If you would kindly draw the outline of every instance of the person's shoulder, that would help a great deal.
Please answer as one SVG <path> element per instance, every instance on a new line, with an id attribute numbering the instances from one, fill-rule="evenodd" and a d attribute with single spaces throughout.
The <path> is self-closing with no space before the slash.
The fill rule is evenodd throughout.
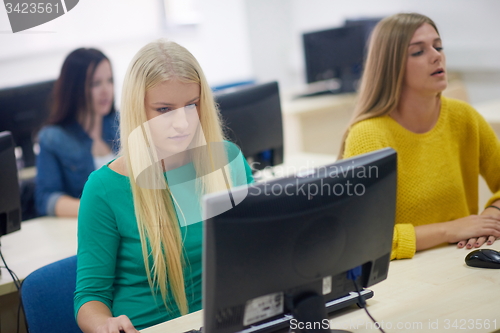
<path id="1" fill-rule="evenodd" d="M 119 112 L 115 111 L 111 111 L 111 112 L 104 116 L 103 118 L 103 122 L 108 125 L 111 126 L 117 126 L 119 122 Z"/>
<path id="2" fill-rule="evenodd" d="M 130 185 L 128 178 L 119 174 L 112 170 L 106 165 L 92 172 L 89 176 L 85 184 L 83 193 L 89 193 L 106 198 L 108 197 L 108 193 L 113 193 L 112 195 L 124 189 L 128 189 Z"/>
<path id="3" fill-rule="evenodd" d="M 53 124 L 42 127 L 38 134 L 38 138 L 39 142 L 43 143 L 47 143 L 53 145 L 70 143 L 71 142 L 77 143 L 81 142 L 83 130 L 79 124 L 75 123 L 65 124 L 66 125 Z"/>
<path id="4" fill-rule="evenodd" d="M 473 108 L 470 104 L 465 101 L 453 98 L 442 96 L 441 98 L 442 102 L 446 103 L 450 109 L 458 108 L 459 109 L 473 109 Z"/>
<path id="5" fill-rule="evenodd" d="M 345 141 L 344 152 L 343 156 L 344 158 L 366 153 L 389 146 L 388 145 L 389 138 L 393 136 L 394 127 L 391 123 L 392 119 L 387 116 L 380 116 L 363 120 L 351 126 Z"/>
<path id="6" fill-rule="evenodd" d="M 107 164 L 107 168 L 121 176 L 127 177 L 128 173 L 126 166 L 125 159 L 122 155 L 109 163 Z M 101 169 L 106 168 L 106 166 L 102 166 Z"/>
<path id="7" fill-rule="evenodd" d="M 476 109 L 468 103 L 462 100 L 455 99 L 446 97 L 442 97 L 442 101 L 443 105 L 448 112 L 451 120 L 458 121 L 468 123 L 473 120 L 482 120 L 482 117 Z"/>
<path id="8" fill-rule="evenodd" d="M 42 128 L 38 134 L 38 138 L 40 142 L 52 142 L 62 140 L 67 136 L 67 134 L 64 128 L 58 125 L 47 125 L 43 127 Z"/>
<path id="9" fill-rule="evenodd" d="M 85 187 L 97 186 L 100 187 L 104 183 L 106 183 L 106 179 L 109 177 L 105 166 L 104 166 L 100 168 L 95 170 L 96 171 L 91 172 L 86 183 Z"/>
<path id="10" fill-rule="evenodd" d="M 227 153 L 234 154 L 234 153 L 238 153 L 242 150 L 236 144 L 230 141 L 226 140 L 223 141 L 224 149 L 225 149 Z"/>
<path id="11" fill-rule="evenodd" d="M 358 135 L 374 137 L 380 136 L 383 133 L 389 128 L 391 120 L 388 116 L 378 116 L 372 118 L 366 119 L 356 123 L 350 127 L 349 131 L 349 135 Z"/>
<path id="12" fill-rule="evenodd" d="M 468 103 L 462 100 L 454 99 L 455 98 L 442 97 L 442 102 L 446 108 L 450 111 L 451 114 L 477 114 L 477 111 Z"/>

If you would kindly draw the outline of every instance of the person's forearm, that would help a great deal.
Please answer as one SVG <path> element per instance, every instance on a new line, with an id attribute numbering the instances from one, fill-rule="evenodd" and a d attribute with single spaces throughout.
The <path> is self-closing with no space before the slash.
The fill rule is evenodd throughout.
<path id="1" fill-rule="evenodd" d="M 416 251 L 424 250 L 441 244 L 447 242 L 447 237 L 446 232 L 445 223 L 434 223 L 432 224 L 424 225 L 415 227 L 416 241 Z"/>
<path id="2" fill-rule="evenodd" d="M 105 325 L 107 320 L 112 317 L 111 311 L 109 309 L 105 304 L 99 301 L 91 301 L 82 305 L 78 312 L 77 319 L 78 325 L 84 333 L 95 333 L 98 327 Z"/>
<path id="3" fill-rule="evenodd" d="M 490 207 L 485 208 L 481 215 L 485 215 L 483 214 L 494 216 L 500 216 L 500 210 L 496 208 L 495 207 L 498 207 L 500 208 L 500 200 L 494 201 L 496 202 L 491 203 L 491 206 L 496 206 L 494 207 Z"/>
<path id="4" fill-rule="evenodd" d="M 55 207 L 55 215 L 59 217 L 77 217 L 80 203 L 80 199 L 77 199 L 67 195 L 62 195 L 57 201 Z"/>

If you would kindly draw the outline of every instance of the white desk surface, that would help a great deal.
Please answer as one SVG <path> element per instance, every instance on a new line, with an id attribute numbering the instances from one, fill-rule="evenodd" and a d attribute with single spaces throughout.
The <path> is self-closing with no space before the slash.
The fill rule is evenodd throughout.
<path id="1" fill-rule="evenodd" d="M 21 280 L 25 278 L 32 272 L 39 268 L 51 263 L 68 257 L 76 254 L 77 246 L 77 218 L 63 218 L 43 217 L 35 219 L 21 222 L 21 230 L 12 233 L 1 237 L 1 250 L 6 261 L 10 269 L 14 271 Z M 4 295 L 17 290 L 10 275 L 6 269 L 2 268 L 2 274 L 0 277 L 0 295 Z"/>
<path id="2" fill-rule="evenodd" d="M 369 288 L 374 291 L 374 297 L 367 301 L 369 311 L 387 332 L 492 332 L 500 329 L 500 270 L 472 268 L 465 265 L 464 257 L 473 250 L 457 249 L 454 244 L 417 253 L 413 259 L 393 261 L 390 265 L 388 279 Z M 348 330 L 352 332 L 379 332 L 363 310 L 352 306 L 333 315 L 330 319 L 331 328 Z M 144 333 L 157 333 L 161 332 L 180 333 L 202 326 L 202 310 L 143 330 Z M 500 241 L 490 248 L 500 250 Z M 484 327 L 489 319 L 489 327 Z"/>

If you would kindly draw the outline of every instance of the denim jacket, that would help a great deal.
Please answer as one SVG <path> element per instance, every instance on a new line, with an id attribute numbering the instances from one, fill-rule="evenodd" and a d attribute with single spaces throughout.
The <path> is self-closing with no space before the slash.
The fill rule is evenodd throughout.
<path id="1" fill-rule="evenodd" d="M 55 215 L 55 205 L 58 199 L 63 195 L 80 198 L 88 177 L 95 169 L 93 157 L 91 151 L 93 141 L 83 129 L 79 123 L 75 122 L 68 125 L 52 125 L 46 126 L 39 132 L 38 139 L 40 147 L 40 151 L 36 161 L 37 174 L 36 179 L 35 201 L 37 210 L 40 215 Z M 102 135 L 103 139 L 116 154 L 118 147 L 118 124 L 117 113 L 113 112 L 103 117 Z"/>

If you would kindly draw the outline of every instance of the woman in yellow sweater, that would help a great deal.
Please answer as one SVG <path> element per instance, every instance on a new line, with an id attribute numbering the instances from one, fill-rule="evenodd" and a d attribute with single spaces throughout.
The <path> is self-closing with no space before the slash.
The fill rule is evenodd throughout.
<path id="1" fill-rule="evenodd" d="M 345 158 L 387 147 L 393 147 L 398 152 L 398 180 L 396 222 L 394 233 L 392 259 L 412 258 L 416 251 L 427 249 L 443 243 L 457 243 L 459 248 L 481 247 L 485 242 L 490 246 L 500 235 L 500 144 L 492 128 L 469 104 L 440 96 L 447 85 L 445 61 L 441 40 L 434 22 L 427 17 L 416 13 L 394 15 L 384 19 L 376 26 L 373 32 L 360 88 L 359 97 L 350 125 L 344 136 L 340 157 Z M 481 214 L 477 216 L 478 210 L 478 175 L 483 176 L 494 194 Z"/>

